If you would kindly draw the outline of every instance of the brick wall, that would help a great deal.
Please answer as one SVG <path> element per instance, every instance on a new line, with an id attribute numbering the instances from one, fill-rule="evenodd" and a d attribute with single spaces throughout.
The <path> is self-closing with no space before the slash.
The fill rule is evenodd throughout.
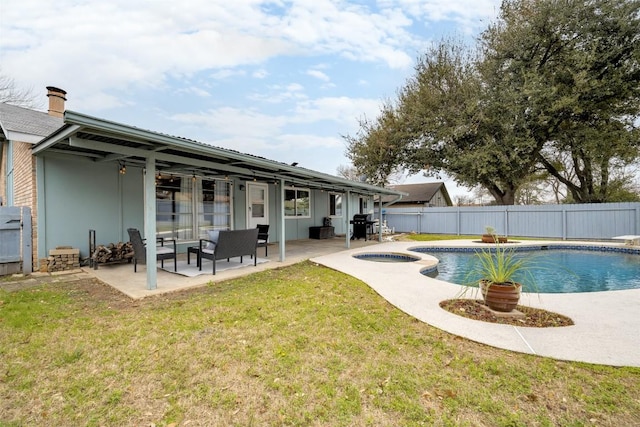
<path id="1" fill-rule="evenodd" d="M 36 167 L 36 160 L 31 151 L 32 144 L 19 142 L 13 142 L 13 157 L 14 206 L 27 206 L 31 208 L 32 216 L 32 221 L 33 239 L 32 248 L 33 270 L 37 271 L 38 254 L 37 241 L 37 220 Z"/>

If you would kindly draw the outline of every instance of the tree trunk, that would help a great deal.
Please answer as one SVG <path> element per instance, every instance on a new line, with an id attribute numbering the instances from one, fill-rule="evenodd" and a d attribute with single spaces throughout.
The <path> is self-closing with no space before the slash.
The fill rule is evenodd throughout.
<path id="1" fill-rule="evenodd" d="M 497 205 L 515 205 L 515 199 L 516 189 L 514 188 L 501 189 L 494 185 L 487 185 L 485 187 L 495 199 Z"/>

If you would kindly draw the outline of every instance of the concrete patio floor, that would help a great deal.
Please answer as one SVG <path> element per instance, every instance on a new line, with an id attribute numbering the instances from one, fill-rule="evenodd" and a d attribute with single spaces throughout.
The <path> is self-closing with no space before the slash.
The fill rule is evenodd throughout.
<path id="1" fill-rule="evenodd" d="M 268 259 L 268 262 L 230 270 L 220 271 L 215 274 L 204 274 L 193 277 L 188 277 L 157 268 L 157 289 L 151 290 L 146 289 L 146 266 L 139 264 L 135 274 L 133 264 L 126 263 L 107 265 L 99 265 L 97 271 L 83 266 L 83 271 L 108 284 L 133 299 L 137 299 L 160 294 L 194 288 L 251 274 L 260 271 L 288 266 L 318 256 L 342 251 L 346 249 L 344 236 L 331 239 L 324 239 L 320 240 L 310 239 L 291 241 L 286 242 L 285 262 L 279 262 L 279 249 L 277 244 L 269 244 L 268 251 L 268 258 L 264 256 L 264 248 L 258 248 L 258 259 Z M 362 248 L 378 244 L 378 240 L 352 240 L 350 244 L 352 248 Z M 186 261 L 187 254 L 180 254 L 177 259 Z M 172 261 L 165 261 L 165 267 L 170 265 Z M 219 261 L 219 265 L 223 265 L 225 261 Z M 195 263 L 192 255 L 191 262 Z"/>
<path id="2" fill-rule="evenodd" d="M 359 260 L 352 255 L 369 251 L 358 248 L 315 257 L 312 261 L 358 278 L 369 285 L 380 295 L 396 307 L 422 321 L 450 333 L 484 344 L 514 351 L 559 359 L 617 366 L 631 366 L 640 367 L 640 289 L 599 292 L 552 294 L 523 294 L 520 303 L 525 305 L 563 314 L 571 318 L 575 324 L 567 327 L 543 328 L 521 327 L 477 321 L 453 314 L 439 307 L 439 303 L 444 300 L 455 298 L 460 295 L 461 286 L 425 276 L 419 272 L 426 267 L 434 264 L 434 259 L 428 255 L 410 251 L 412 247 L 436 246 L 443 247 L 479 247 L 484 245 L 467 240 L 452 240 L 428 242 L 391 242 L 378 245 L 373 252 L 405 253 L 422 259 L 416 262 L 394 263 Z M 549 245 L 556 243 L 565 245 L 569 242 L 526 241 L 520 245 L 536 244 Z M 570 242 L 573 245 L 592 245 L 594 242 Z"/>

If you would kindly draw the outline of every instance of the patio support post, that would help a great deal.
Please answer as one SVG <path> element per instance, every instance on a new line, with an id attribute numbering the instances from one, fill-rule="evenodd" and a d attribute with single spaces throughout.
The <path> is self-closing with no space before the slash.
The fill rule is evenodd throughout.
<path id="1" fill-rule="evenodd" d="M 284 179 L 280 179 L 279 184 L 279 195 L 278 218 L 280 223 L 279 226 L 280 235 L 278 241 L 279 239 L 279 258 L 280 262 L 285 262 L 285 226 L 286 222 L 285 221 L 284 202 L 285 198 L 285 183 Z"/>
<path id="2" fill-rule="evenodd" d="M 156 157 L 155 153 L 149 153 L 146 158 L 146 172 L 144 178 L 145 197 L 144 198 L 144 226 L 146 242 L 146 257 L 147 263 L 146 267 L 147 279 L 147 290 L 153 290 L 157 288 L 157 270 L 156 266 L 157 253 L 155 241 L 156 237 L 156 204 L 155 202 L 156 194 L 155 187 L 156 189 L 155 180 L 156 170 L 155 165 Z"/>
<path id="3" fill-rule="evenodd" d="M 382 219 L 382 209 L 383 207 L 382 194 L 378 194 L 379 200 L 379 204 L 378 233 L 378 241 L 382 243 L 382 228 L 383 224 Z"/>
<path id="4" fill-rule="evenodd" d="M 348 250 L 350 247 L 350 219 L 349 221 L 350 215 L 350 204 L 351 192 L 347 189 L 345 200 L 345 228 L 346 232 L 345 235 L 346 241 L 345 245 Z"/>

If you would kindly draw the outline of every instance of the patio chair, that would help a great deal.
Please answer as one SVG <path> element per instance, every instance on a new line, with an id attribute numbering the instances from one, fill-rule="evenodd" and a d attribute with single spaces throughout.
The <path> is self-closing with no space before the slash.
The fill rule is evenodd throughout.
<path id="1" fill-rule="evenodd" d="M 265 249 L 265 257 L 267 257 L 268 253 L 268 237 L 269 225 L 267 224 L 259 224 L 257 225 L 258 231 L 258 236 L 257 247 L 264 247 Z"/>
<path id="2" fill-rule="evenodd" d="M 137 272 L 137 263 L 146 264 L 146 239 L 142 239 L 139 230 L 134 228 L 127 229 L 131 243 L 133 247 L 134 253 L 133 259 L 134 263 L 134 272 Z M 157 260 L 161 260 L 161 267 L 164 268 L 164 259 L 174 259 L 174 271 L 177 272 L 176 239 L 166 239 L 163 237 L 156 237 L 156 244 L 160 244 L 157 248 Z M 164 245 L 167 242 L 172 242 L 173 248 Z"/>

